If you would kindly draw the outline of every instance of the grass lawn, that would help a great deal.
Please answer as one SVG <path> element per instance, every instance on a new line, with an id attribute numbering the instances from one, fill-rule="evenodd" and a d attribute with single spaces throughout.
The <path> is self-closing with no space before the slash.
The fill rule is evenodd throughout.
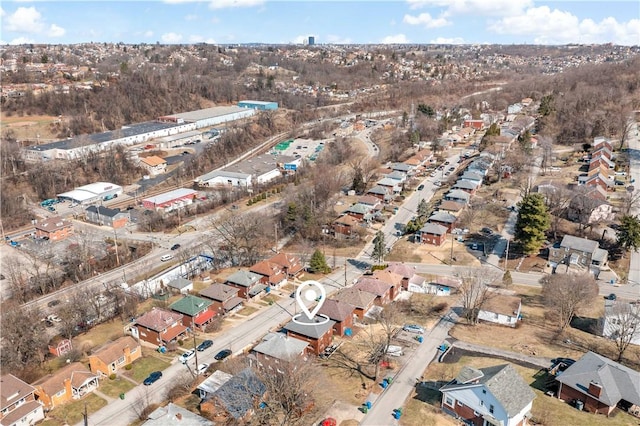
<path id="1" fill-rule="evenodd" d="M 123 373 L 138 383 L 142 382 L 152 371 L 161 371 L 167 368 L 170 364 L 170 363 L 152 355 L 148 355 L 133 362 L 133 366 L 132 370 Z"/>
<path id="2" fill-rule="evenodd" d="M 237 312 L 238 315 L 247 316 L 248 316 L 258 311 L 258 308 L 250 306 L 245 306 Z"/>
<path id="3" fill-rule="evenodd" d="M 44 421 L 41 425 L 46 426 L 55 426 L 68 424 L 72 425 L 82 421 L 85 404 L 88 415 L 97 411 L 108 404 L 106 403 L 108 402 L 94 394 L 90 394 L 81 400 L 68 403 L 57 407 L 48 413 L 48 419 Z"/>
<path id="4" fill-rule="evenodd" d="M 414 395 L 404 406 L 403 413 L 400 419 L 399 424 L 402 426 L 455 426 L 459 424 L 451 417 L 444 414 L 439 411 L 439 399 L 433 403 L 433 405 L 424 403 Z"/>
<path id="5" fill-rule="evenodd" d="M 108 378 L 100 380 L 100 384 L 99 391 L 107 395 L 114 398 L 118 398 L 121 393 L 125 393 L 133 388 L 134 388 L 134 384 L 128 380 L 120 377 L 116 377 L 116 379 L 112 380 Z"/>

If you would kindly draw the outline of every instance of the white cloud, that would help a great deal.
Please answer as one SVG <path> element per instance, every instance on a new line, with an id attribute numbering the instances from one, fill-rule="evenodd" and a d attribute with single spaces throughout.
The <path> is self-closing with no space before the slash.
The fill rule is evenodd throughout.
<path id="1" fill-rule="evenodd" d="M 198 15 L 192 14 L 187 14 L 184 19 L 187 21 L 194 21 L 198 19 Z"/>
<path id="2" fill-rule="evenodd" d="M 429 41 L 432 44 L 464 44 L 464 39 L 461 37 L 454 37 L 450 38 L 442 37 L 438 37 Z"/>
<path id="3" fill-rule="evenodd" d="M 172 44 L 179 43 L 182 39 L 182 35 L 173 32 L 169 32 L 161 35 L 161 40 L 163 43 Z"/>
<path id="4" fill-rule="evenodd" d="M 222 21 L 217 17 L 212 17 L 210 21 L 210 22 L 214 24 L 218 24 Z"/>
<path id="5" fill-rule="evenodd" d="M 384 37 L 381 41 L 381 43 L 386 44 L 406 44 L 410 42 L 404 34 L 397 34 L 395 35 L 391 35 Z"/>
<path id="6" fill-rule="evenodd" d="M 243 7 L 249 7 L 260 6 L 264 4 L 266 0 L 212 0 L 209 4 L 210 9 L 238 8 Z"/>
<path id="7" fill-rule="evenodd" d="M 418 25 L 423 26 L 427 28 L 438 28 L 443 27 L 450 24 L 450 23 L 446 18 L 442 17 L 438 18 L 434 18 L 428 13 L 422 13 L 418 16 L 408 15 L 404 15 L 403 22 L 410 25 Z"/>
<path id="8" fill-rule="evenodd" d="M 353 40 L 347 37 L 344 37 L 333 34 L 330 34 L 325 37 L 328 44 L 352 44 Z M 316 42 L 318 42 L 317 38 L 316 37 Z"/>
<path id="9" fill-rule="evenodd" d="M 2 7 L 0 7 L 0 17 L 4 17 L 6 14 L 6 13 Z"/>
<path id="10" fill-rule="evenodd" d="M 491 16 L 509 16 L 521 13 L 525 8 L 533 6 L 533 0 L 406 0 L 411 9 L 417 9 L 425 7 L 440 7 L 445 8 L 444 16 L 461 15 L 465 14 Z"/>
<path id="11" fill-rule="evenodd" d="M 32 6 L 33 7 L 19 7 L 13 14 L 5 15 L 5 31 L 29 33 L 39 33 L 43 31 L 44 25 L 40 12 L 38 12 L 36 8 Z"/>
<path id="12" fill-rule="evenodd" d="M 154 33 L 152 32 L 154 31 L 148 30 L 144 32 L 143 35 L 145 38 L 149 38 L 153 37 Z"/>
<path id="13" fill-rule="evenodd" d="M 526 9 L 526 13 L 515 16 L 505 17 L 489 25 L 488 29 L 499 34 L 527 36 L 532 36 L 535 43 L 544 44 L 589 43 L 608 43 L 630 45 L 637 44 L 640 39 L 640 19 L 635 19 L 625 22 L 618 22 L 615 18 L 609 17 L 604 19 L 598 23 L 590 19 L 580 21 L 578 17 L 569 12 L 553 9 L 545 6 Z"/>
<path id="14" fill-rule="evenodd" d="M 48 36 L 51 37 L 61 37 L 65 35 L 66 31 L 65 29 L 55 24 L 51 24 L 51 25 L 48 32 Z"/>

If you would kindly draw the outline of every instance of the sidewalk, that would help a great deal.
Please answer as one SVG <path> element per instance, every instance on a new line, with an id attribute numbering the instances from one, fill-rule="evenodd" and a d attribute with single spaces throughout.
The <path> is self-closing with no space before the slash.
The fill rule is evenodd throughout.
<path id="1" fill-rule="evenodd" d="M 523 362 L 542 368 L 548 368 L 551 364 L 551 358 L 530 356 L 515 352 L 503 350 L 495 348 L 466 342 L 458 340 L 452 342 L 451 346 L 456 347 L 471 352 L 473 352 L 505 358 L 511 360 Z"/>

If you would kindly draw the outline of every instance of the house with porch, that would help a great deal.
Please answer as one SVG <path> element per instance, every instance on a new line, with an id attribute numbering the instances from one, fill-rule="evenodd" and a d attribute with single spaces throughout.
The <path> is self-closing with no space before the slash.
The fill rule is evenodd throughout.
<path id="1" fill-rule="evenodd" d="M 210 300 L 192 295 L 185 295 L 183 298 L 171 304 L 169 307 L 172 311 L 182 314 L 182 324 L 191 329 L 203 329 L 212 321 L 216 314 L 210 307 L 214 303 Z"/>
<path id="2" fill-rule="evenodd" d="M 367 276 L 363 276 L 358 279 L 356 283 L 352 288 L 368 292 L 374 294 L 375 296 L 374 304 L 378 306 L 384 306 L 392 302 L 393 284 L 373 278 Z"/>
<path id="3" fill-rule="evenodd" d="M 559 385 L 558 398 L 568 402 L 581 401 L 584 411 L 609 416 L 616 407 L 631 413 L 640 413 L 640 372 L 634 370 L 605 357 L 589 351 L 555 378 Z"/>
<path id="4" fill-rule="evenodd" d="M 327 299 L 322 305 L 318 313 L 319 314 L 327 316 L 330 320 L 334 321 L 333 334 L 339 336 L 344 336 L 347 329 L 352 329 L 353 325 L 353 317 L 355 313 L 355 308 L 353 305 L 333 299 Z"/>
<path id="5" fill-rule="evenodd" d="M 306 360 L 306 352 L 308 345 L 307 341 L 291 337 L 284 333 L 275 332 L 271 332 L 263 337 L 262 341 L 253 348 L 251 352 L 259 363 L 266 362 L 272 362 L 277 364 L 281 362 L 287 363 L 299 359 Z"/>
<path id="6" fill-rule="evenodd" d="M 402 183 L 394 179 L 386 177 L 385 177 L 377 181 L 377 185 L 386 188 L 392 194 L 399 194 L 402 190 Z"/>
<path id="7" fill-rule="evenodd" d="M 300 258 L 294 255 L 289 254 L 282 252 L 280 252 L 268 259 L 268 261 L 277 265 L 283 270 L 287 277 L 294 278 L 302 275 L 304 270 L 304 266 Z"/>
<path id="8" fill-rule="evenodd" d="M 395 262 L 390 262 L 387 267 L 386 270 L 391 272 L 401 277 L 401 282 L 400 289 L 408 290 L 410 284 L 413 285 L 422 287 L 426 280 L 423 276 L 417 275 L 416 271 L 416 267 L 407 265 L 403 263 Z"/>
<path id="9" fill-rule="evenodd" d="M 358 221 L 369 221 L 372 217 L 371 213 L 373 209 L 369 206 L 362 204 L 357 203 L 350 206 L 346 208 L 343 212 L 345 214 L 352 217 Z"/>
<path id="10" fill-rule="evenodd" d="M 155 307 L 134 320 L 133 324 L 128 329 L 129 333 L 135 338 L 154 345 L 161 346 L 173 342 L 187 334 L 187 326 L 183 325 L 183 315 L 177 312 Z"/>
<path id="11" fill-rule="evenodd" d="M 292 320 L 283 327 L 289 337 L 301 340 L 307 343 L 307 353 L 318 355 L 324 352 L 325 348 L 331 344 L 333 337 L 333 329 L 335 322 L 331 320 L 324 322 L 325 318 L 314 316 L 310 321 L 305 314 L 298 316 L 295 322 Z"/>
<path id="12" fill-rule="evenodd" d="M 529 424 L 528 420 L 531 416 L 532 403 L 536 396 L 530 387 L 510 364 L 503 364 L 479 369 L 467 366 L 463 367 L 455 379 L 439 389 L 442 394 L 441 408 L 444 412 L 474 426 L 496 425 L 511 426 L 524 426 Z"/>
<path id="13" fill-rule="evenodd" d="M 130 336 L 124 336 L 112 342 L 107 343 L 89 356 L 90 371 L 103 377 L 107 377 L 116 372 L 125 366 L 131 364 L 136 360 L 142 357 L 142 350 L 140 344 Z"/>
<path id="14" fill-rule="evenodd" d="M 356 227 L 360 225 L 360 221 L 351 215 L 345 214 L 336 219 L 332 224 L 332 228 L 334 235 L 335 239 L 348 239 L 353 238 L 359 236 L 355 231 Z"/>
<path id="15" fill-rule="evenodd" d="M 380 185 L 375 185 L 375 186 L 368 190 L 367 189 L 366 195 L 372 196 L 377 198 L 383 202 L 387 202 L 390 201 L 392 193 L 388 188 Z"/>
<path id="16" fill-rule="evenodd" d="M 36 400 L 35 395 L 35 388 L 27 383 L 10 374 L 5 374 L 0 377 L 0 424 L 3 426 L 11 426 L 32 425 L 44 419 L 44 411 L 41 402 Z"/>
<path id="17" fill-rule="evenodd" d="M 210 310 L 214 311 L 216 315 L 223 315 L 238 309 L 242 307 L 245 300 L 247 300 L 238 296 L 239 288 L 220 283 L 215 283 L 200 291 L 199 295 L 204 298 L 208 299 L 212 301 L 212 305 L 210 306 Z"/>
<path id="18" fill-rule="evenodd" d="M 599 248 L 599 242 L 570 235 L 565 235 L 560 243 L 555 245 L 549 249 L 549 263 L 555 272 L 568 272 L 569 270 L 598 272 L 600 267 L 606 265 L 608 260 L 608 251 L 604 249 Z"/>
<path id="19" fill-rule="evenodd" d="M 267 286 L 261 283 L 262 275 L 257 274 L 244 269 L 240 269 L 228 277 L 226 278 L 225 284 L 239 289 L 238 296 L 246 300 L 256 296 L 265 290 Z"/>
<path id="20" fill-rule="evenodd" d="M 49 374 L 31 384 L 35 389 L 35 398 L 42 403 L 45 411 L 49 411 L 54 408 L 71 401 L 80 399 L 99 387 L 99 376 L 93 373 L 83 364 L 79 362 L 76 362 L 66 365 L 54 373 Z"/>
<path id="21" fill-rule="evenodd" d="M 268 288 L 279 288 L 287 283 L 287 275 L 278 264 L 265 260 L 263 260 L 250 267 L 250 272 L 260 275 L 260 282 Z"/>
<path id="22" fill-rule="evenodd" d="M 454 201 L 466 205 L 469 203 L 471 196 L 470 194 L 464 191 L 457 189 L 453 189 L 448 192 L 444 195 L 444 200 Z"/>
<path id="23" fill-rule="evenodd" d="M 352 287 L 349 287 L 341 290 L 332 296 L 327 300 L 335 300 L 349 304 L 355 307 L 354 312 L 358 318 L 363 319 L 365 314 L 374 306 L 374 302 L 376 298 L 375 294 Z"/>

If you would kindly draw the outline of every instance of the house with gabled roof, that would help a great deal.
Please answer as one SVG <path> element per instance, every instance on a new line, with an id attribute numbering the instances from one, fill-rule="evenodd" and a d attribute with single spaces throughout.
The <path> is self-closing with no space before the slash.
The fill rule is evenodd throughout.
<path id="1" fill-rule="evenodd" d="M 460 178 L 461 179 L 467 180 L 479 184 L 477 185 L 482 185 L 483 179 L 484 179 L 484 175 L 483 174 L 476 171 L 470 170 L 465 170 Z"/>
<path id="2" fill-rule="evenodd" d="M 473 181 L 468 180 L 464 179 L 460 179 L 456 181 L 452 187 L 454 189 L 458 189 L 467 192 L 472 195 L 475 194 L 476 191 L 479 185 L 479 184 Z"/>
<path id="3" fill-rule="evenodd" d="M 478 320 L 507 326 L 511 327 L 515 327 L 520 317 L 522 305 L 520 297 L 512 296 L 513 295 L 500 294 L 496 292 L 491 292 L 491 294 L 481 306 L 478 313 Z"/>
<path id="4" fill-rule="evenodd" d="M 353 288 L 368 292 L 374 294 L 376 297 L 374 301 L 374 305 L 382 306 L 386 305 L 392 301 L 392 290 L 394 284 L 366 276 L 364 276 L 359 278 Z"/>
<path id="5" fill-rule="evenodd" d="M 335 322 L 333 329 L 333 334 L 339 336 L 344 336 L 345 330 L 353 328 L 353 317 L 355 313 L 355 307 L 345 302 L 333 299 L 326 299 L 317 313 L 326 316 L 331 320 Z"/>
<path id="6" fill-rule="evenodd" d="M 213 422 L 197 414 L 171 402 L 163 407 L 159 407 L 149 414 L 146 421 L 140 426 L 166 426 L 170 425 L 191 426 L 214 426 Z"/>
<path id="7" fill-rule="evenodd" d="M 204 400 L 209 398 L 225 383 L 233 377 L 232 375 L 221 370 L 216 370 L 202 382 L 197 386 L 198 394 L 201 400 Z"/>
<path id="8" fill-rule="evenodd" d="M 367 221 L 372 218 L 371 213 L 373 209 L 369 206 L 362 204 L 356 203 L 346 208 L 343 213 L 350 216 L 359 221 Z"/>
<path id="9" fill-rule="evenodd" d="M 395 194 L 399 194 L 402 189 L 402 183 L 394 179 L 386 177 L 385 177 L 377 181 L 377 186 L 380 186 L 388 189 L 390 193 Z"/>
<path id="10" fill-rule="evenodd" d="M 385 175 L 385 179 L 386 178 L 392 179 L 398 182 L 398 184 L 401 184 L 406 181 L 406 173 L 401 172 L 397 171 L 392 171 L 392 172 Z"/>
<path id="11" fill-rule="evenodd" d="M 267 286 L 260 282 L 262 277 L 261 275 L 242 269 L 240 269 L 228 277 L 226 278 L 225 284 L 238 288 L 239 290 L 238 296 L 245 299 L 248 299 L 256 296 L 266 289 Z"/>
<path id="12" fill-rule="evenodd" d="M 392 271 L 388 269 L 378 270 L 373 271 L 372 278 L 391 284 L 392 286 L 390 294 L 390 298 L 393 302 L 397 296 L 400 292 L 402 288 L 403 276 Z"/>
<path id="13" fill-rule="evenodd" d="M 200 292 L 199 295 L 213 302 L 210 308 L 212 310 L 218 315 L 223 315 L 239 308 L 243 305 L 244 299 L 238 296 L 239 289 L 235 287 L 220 283 L 214 283 Z"/>
<path id="14" fill-rule="evenodd" d="M 560 243 L 549 248 L 549 262 L 554 271 L 561 272 L 567 272 L 571 269 L 596 271 L 600 267 L 606 265 L 608 258 L 608 251 L 604 249 L 599 248 L 599 242 L 570 235 L 565 235 Z M 560 265 L 566 265 L 566 267 L 559 268 Z"/>
<path id="15" fill-rule="evenodd" d="M 379 198 L 369 195 L 363 195 L 365 196 L 358 197 L 357 202 L 358 204 L 362 204 L 368 206 L 373 210 L 378 209 L 381 205 L 381 201 Z"/>
<path id="16" fill-rule="evenodd" d="M 532 404 L 536 396 L 533 391 L 509 363 L 480 369 L 464 366 L 456 378 L 441 388 L 442 398 L 441 408 L 446 413 L 462 420 L 468 424 L 481 425 L 523 426 L 528 424 L 528 419 L 531 415 Z"/>
<path id="17" fill-rule="evenodd" d="M 112 342 L 107 343 L 100 348 L 89 355 L 89 360 L 90 368 L 92 372 L 105 377 L 117 372 L 119 369 L 142 357 L 142 350 L 140 344 L 130 336 L 124 336 Z"/>
<path id="18" fill-rule="evenodd" d="M 288 336 L 284 333 L 272 332 L 264 336 L 261 342 L 254 347 L 251 351 L 256 357 L 258 362 L 263 361 L 286 362 L 290 362 L 296 359 L 306 359 L 305 355 L 308 344 L 307 342 L 293 337 Z"/>
<path id="19" fill-rule="evenodd" d="M 304 270 L 304 266 L 300 258 L 294 255 L 289 254 L 282 252 L 280 252 L 270 258 L 269 261 L 280 266 L 285 273 L 289 277 L 296 277 L 300 275 Z"/>
<path id="20" fill-rule="evenodd" d="M 589 351 L 555 378 L 559 383 L 558 398 L 570 402 L 577 400 L 581 401 L 586 412 L 609 415 L 618 406 L 630 412 L 638 412 L 640 408 L 640 372 L 634 370 L 605 357 Z"/>
<path id="21" fill-rule="evenodd" d="M 296 321 L 290 320 L 283 328 L 286 332 L 287 336 L 301 340 L 307 343 L 307 352 L 317 355 L 323 353 L 326 347 L 330 346 L 333 338 L 333 329 L 335 322 L 331 320 L 324 322 L 325 318 L 316 316 L 310 319 L 306 315 L 302 314 L 296 318 Z"/>
<path id="22" fill-rule="evenodd" d="M 400 172 L 406 174 L 411 174 L 411 172 L 415 169 L 412 165 L 400 162 L 395 162 L 397 163 L 392 163 L 390 167 L 391 170 Z"/>
<path id="23" fill-rule="evenodd" d="M 168 308 L 183 315 L 182 320 L 183 325 L 192 329 L 198 328 L 202 329 L 213 320 L 216 314 L 211 308 L 212 302 L 211 300 L 206 299 L 192 295 L 185 295 L 183 298 L 171 304 Z"/>
<path id="24" fill-rule="evenodd" d="M 440 202 L 440 203 L 437 207 L 438 210 L 448 212 L 452 214 L 456 214 L 461 212 L 464 208 L 466 206 L 462 203 L 457 202 L 453 201 L 445 200 Z"/>
<path id="25" fill-rule="evenodd" d="M 83 364 L 79 362 L 75 362 L 66 365 L 57 371 L 43 377 L 32 384 L 35 389 L 35 395 L 37 399 L 42 402 L 45 411 L 48 411 L 56 407 L 71 401 L 80 399 L 99 387 L 99 379 L 97 375 L 93 373 Z"/>
<path id="26" fill-rule="evenodd" d="M 427 222 L 440 225 L 445 227 L 449 233 L 454 227 L 457 220 L 457 217 L 447 212 L 439 210 L 437 210 L 428 218 Z"/>
<path id="27" fill-rule="evenodd" d="M 240 424 L 248 420 L 258 406 L 267 389 L 265 385 L 259 378 L 251 368 L 246 368 L 226 381 L 215 391 L 200 403 L 200 410 L 213 420 L 215 424 Z"/>
<path id="28" fill-rule="evenodd" d="M 116 229 L 124 227 L 130 220 L 130 213 L 127 211 L 122 211 L 119 209 L 113 209 L 100 205 L 91 205 L 85 209 L 86 221 L 103 226 L 109 226 Z"/>
<path id="29" fill-rule="evenodd" d="M 464 191 L 456 189 L 453 189 L 446 193 L 443 200 L 447 200 L 462 203 L 466 205 L 469 203 L 471 196 L 470 194 Z"/>
<path id="30" fill-rule="evenodd" d="M 437 223 L 426 223 L 421 229 L 416 232 L 414 238 L 417 243 L 431 244 L 437 246 L 441 246 L 446 240 L 446 236 L 449 228 Z"/>
<path id="31" fill-rule="evenodd" d="M 275 263 L 265 260 L 263 260 L 250 267 L 250 271 L 261 276 L 260 282 L 270 288 L 274 287 L 277 288 L 287 283 L 287 274 L 283 271 L 282 267 Z"/>
<path id="32" fill-rule="evenodd" d="M 34 387 L 19 379 L 11 374 L 5 374 L 0 377 L 0 424 L 3 426 L 26 425 L 32 425 L 44 419 L 44 412 L 42 403 L 36 400 Z"/>
<path id="33" fill-rule="evenodd" d="M 153 307 L 152 309 L 134 320 L 134 321 L 129 327 L 128 332 L 135 338 L 149 343 L 153 345 L 161 346 L 175 341 L 183 336 L 187 333 L 187 327 L 182 324 L 183 315 L 179 313 L 157 307 Z"/>
<path id="34" fill-rule="evenodd" d="M 367 189 L 366 195 L 369 195 L 377 198 L 384 202 L 386 202 L 391 199 L 391 197 L 392 191 L 391 191 L 386 187 L 379 185 L 375 185 L 375 186 L 368 190 Z"/>
<path id="35" fill-rule="evenodd" d="M 403 263 L 397 262 L 390 262 L 387 267 L 386 270 L 391 272 L 401 277 L 401 289 L 408 290 L 410 285 L 422 287 L 426 280 L 423 276 L 417 275 L 416 271 L 416 267 L 407 265 Z"/>
<path id="36" fill-rule="evenodd" d="M 358 318 L 362 319 L 367 312 L 373 307 L 376 296 L 375 294 L 355 288 L 351 287 L 340 290 L 340 291 L 329 298 L 340 301 L 354 306 L 354 312 Z"/>
<path id="37" fill-rule="evenodd" d="M 356 226 L 360 226 L 360 221 L 351 215 L 345 214 L 336 219 L 332 224 L 332 228 L 336 239 L 344 239 L 353 238 L 357 236 L 355 230 Z"/>
<path id="38" fill-rule="evenodd" d="M 167 282 L 167 287 L 172 291 L 176 293 L 186 294 L 193 290 L 193 282 L 185 278 L 179 276 Z"/>

